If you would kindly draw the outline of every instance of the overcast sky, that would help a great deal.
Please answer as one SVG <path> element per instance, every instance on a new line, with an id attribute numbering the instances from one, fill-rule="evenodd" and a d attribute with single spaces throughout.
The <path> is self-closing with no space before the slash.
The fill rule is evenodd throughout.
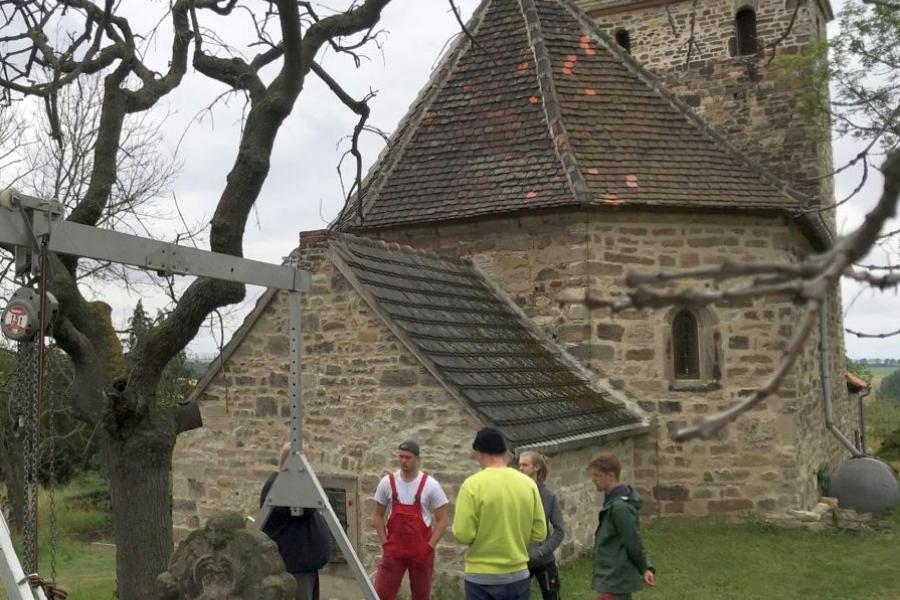
<path id="1" fill-rule="evenodd" d="M 278 263 L 295 245 L 299 231 L 323 228 L 342 206 L 343 196 L 335 167 L 347 144 L 337 147 L 341 138 L 351 132 L 357 117 L 339 103 L 311 73 L 297 104 L 278 137 L 272 157 L 270 173 L 249 222 L 245 239 L 245 255 L 250 258 Z M 371 88 L 379 93 L 373 101 L 370 123 L 391 133 L 425 82 L 447 42 L 459 31 L 446 0 L 396 0 L 385 9 L 380 26 L 390 32 L 382 44 L 382 52 L 370 51 L 370 59 L 357 70 L 346 56 L 325 55 L 324 65 L 349 93 L 361 98 Z M 198 111 L 211 103 L 226 88 L 190 70 L 184 84 L 167 98 L 163 110 L 170 112 L 162 128 L 168 142 L 164 152 L 173 152 L 186 130 L 177 153 L 185 165 L 174 187 L 188 221 L 207 222 L 234 160 L 239 132 L 241 101 L 235 97 L 229 106 L 221 104 L 198 120 Z M 845 307 L 855 298 L 852 308 L 844 314 L 846 327 L 874 332 L 900 329 L 900 312 L 895 292 L 858 294 L 857 286 L 844 282 Z M 859 224 L 868 208 L 878 199 L 880 180 L 875 176 L 861 195 L 838 213 L 839 227 L 843 232 Z M 850 357 L 900 357 L 900 339 L 862 340 L 848 335 L 846 344 Z M 115 321 L 124 325 L 138 297 L 126 297 L 121 290 L 108 289 L 103 298 L 113 306 Z M 248 20 L 237 26 L 233 20 L 204 21 L 224 38 L 252 30 Z M 216 339 L 206 330 L 188 348 L 195 353 L 210 354 L 216 351 Z M 384 142 L 372 134 L 362 143 L 366 167 L 374 161 Z M 849 170 L 836 181 L 838 199 L 857 185 L 860 172 Z M 229 331 L 239 322 L 261 290 L 249 287 L 248 301 L 234 311 Z M 835 165 L 842 164 L 857 152 L 852 144 L 835 142 Z M 170 40 L 163 33 L 150 53 L 164 58 Z M 465 19 L 473 12 L 478 0 L 458 0 Z M 138 2 L 127 7 L 146 23 L 148 18 L 145 6 Z M 164 298 L 144 294 L 144 302 L 151 308 L 163 304 Z M 352 165 L 347 162 L 345 180 L 352 178 Z M 873 261 L 884 262 L 885 256 L 871 256 Z M 157 70 L 165 70 L 165 62 L 158 63 Z"/>

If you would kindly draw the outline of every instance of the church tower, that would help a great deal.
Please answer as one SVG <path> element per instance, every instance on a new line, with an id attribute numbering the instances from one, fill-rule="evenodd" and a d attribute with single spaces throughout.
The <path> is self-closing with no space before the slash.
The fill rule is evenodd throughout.
<path id="1" fill-rule="evenodd" d="M 813 77 L 786 66 L 782 57 L 812 50 L 813 45 L 826 40 L 826 24 L 834 16 L 828 0 L 577 0 L 577 5 L 612 34 L 619 43 L 685 101 L 728 136 L 732 143 L 803 193 L 818 197 L 826 205 L 834 201 L 831 179 L 818 177 L 832 171 L 830 121 L 803 108 L 815 98 L 828 102 L 827 85 L 813 83 Z"/>

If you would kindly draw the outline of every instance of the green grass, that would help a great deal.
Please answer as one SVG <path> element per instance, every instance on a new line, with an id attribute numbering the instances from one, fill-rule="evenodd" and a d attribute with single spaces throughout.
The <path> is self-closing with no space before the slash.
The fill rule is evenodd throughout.
<path id="1" fill-rule="evenodd" d="M 115 587 L 115 549 L 108 545 L 103 545 L 102 540 L 107 541 L 110 524 L 107 484 L 100 476 L 89 473 L 74 480 L 56 494 L 55 502 L 57 515 L 58 542 L 56 547 L 57 579 L 58 585 L 69 593 L 69 600 L 105 600 L 113 598 Z M 42 489 L 39 499 L 39 528 L 38 561 L 40 574 L 49 580 L 51 569 L 50 535 L 49 524 L 49 495 Z M 21 560 L 21 540 L 15 539 L 16 547 Z M 0 600 L 8 599 L 0 588 Z"/>
<path id="2" fill-rule="evenodd" d="M 895 366 L 866 366 L 866 369 L 875 377 L 883 378 L 892 373 L 899 368 Z"/>
<path id="3" fill-rule="evenodd" d="M 853 600 L 893 600 L 900 597 L 893 563 L 900 554 L 900 512 L 898 508 L 891 520 L 894 529 L 861 533 L 833 532 L 814 533 L 803 530 L 777 529 L 759 522 L 734 523 L 710 519 L 665 519 L 643 524 L 644 544 L 658 569 L 658 586 L 637 596 L 638 600 L 741 600 L 751 598 L 781 599 L 834 598 Z M 60 511 L 59 522 L 62 539 L 57 548 L 58 581 L 71 600 L 108 600 L 114 597 L 115 551 L 110 547 L 94 543 L 98 538 L 105 539 L 109 525 L 108 514 L 104 509 L 105 485 L 101 479 L 88 477 L 77 480 L 58 494 L 57 503 L 70 508 Z M 597 596 L 590 589 L 590 557 L 583 557 L 561 568 L 564 598 L 592 600 Z M 42 525 L 40 553 L 41 573 L 49 575 L 49 531 Z M 536 587 L 531 598 L 540 598 Z M 328 590 L 323 589 L 322 598 L 328 598 Z M 434 597 L 449 596 L 445 590 Z M 0 599 L 7 599 L 0 590 Z"/>
<path id="4" fill-rule="evenodd" d="M 658 570 L 657 587 L 635 596 L 641 600 L 682 600 L 713 599 L 717 600 L 834 598 L 858 600 L 894 600 L 898 597 L 898 584 L 893 564 L 900 551 L 900 536 L 896 531 L 855 534 L 844 532 L 815 533 L 798 530 L 776 529 L 760 523 L 728 523 L 714 520 L 664 519 L 643 526 L 644 541 L 650 556 Z M 590 590 L 591 561 L 589 557 L 583 557 L 561 569 L 564 598 L 592 600 L 597 595 Z M 894 526 L 900 525 L 900 511 L 894 518 Z M 541 597 L 534 588 L 532 600 Z"/>

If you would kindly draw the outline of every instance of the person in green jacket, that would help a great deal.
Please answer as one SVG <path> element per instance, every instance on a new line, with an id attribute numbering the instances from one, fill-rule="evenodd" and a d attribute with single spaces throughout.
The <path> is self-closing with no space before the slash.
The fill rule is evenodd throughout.
<path id="1" fill-rule="evenodd" d="M 530 593 L 530 574 L 527 566 L 529 557 L 527 547 L 529 543 L 543 541 L 547 534 L 546 518 L 538 488 L 532 479 L 507 465 L 507 446 L 501 432 L 497 428 L 487 427 L 478 432 L 473 445 L 474 455 L 482 470 L 464 481 L 457 496 L 452 533 L 462 543 L 468 545 L 465 563 L 465 592 L 467 600 L 528 600 Z"/>
<path id="2" fill-rule="evenodd" d="M 647 557 L 640 537 L 638 513 L 641 502 L 638 492 L 629 486 L 620 483 L 621 465 L 615 454 L 602 453 L 595 456 L 588 465 L 589 474 L 598 491 L 605 492 L 604 502 L 599 514 L 599 522 L 595 535 L 592 588 L 600 594 L 598 600 L 631 600 L 633 592 L 640 591 L 645 586 L 655 587 L 655 570 Z"/>

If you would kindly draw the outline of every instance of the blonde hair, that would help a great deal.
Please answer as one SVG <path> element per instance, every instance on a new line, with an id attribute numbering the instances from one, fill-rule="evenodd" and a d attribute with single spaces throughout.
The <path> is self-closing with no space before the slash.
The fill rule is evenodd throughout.
<path id="1" fill-rule="evenodd" d="M 291 452 L 291 442 L 286 442 L 281 448 L 279 453 L 278 468 L 281 469 L 283 468 L 285 463 Z"/>
<path id="2" fill-rule="evenodd" d="M 536 471 L 535 476 L 538 482 L 544 483 L 549 473 L 550 458 L 542 454 L 535 451 L 526 451 L 521 454 L 521 457 L 527 458 L 532 465 L 536 467 Z"/>

